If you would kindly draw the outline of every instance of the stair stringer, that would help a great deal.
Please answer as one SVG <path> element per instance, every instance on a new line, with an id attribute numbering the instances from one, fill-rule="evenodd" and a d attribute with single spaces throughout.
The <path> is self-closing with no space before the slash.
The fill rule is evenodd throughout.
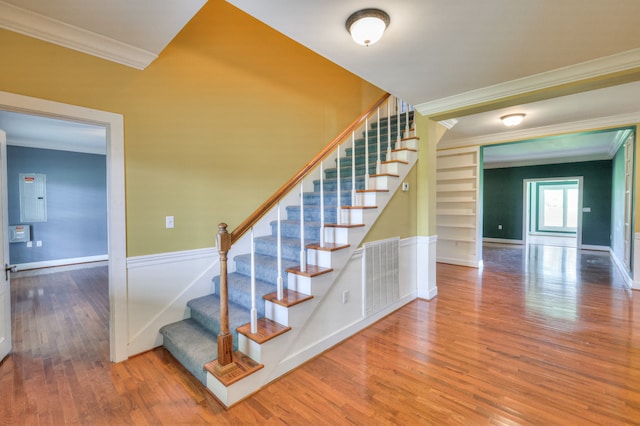
<path id="1" fill-rule="evenodd" d="M 312 295 L 313 299 L 288 308 L 274 307 L 271 302 L 267 302 L 266 317 L 279 322 L 286 320 L 283 324 L 292 327 L 288 332 L 264 343 L 259 344 L 242 335 L 239 335 L 238 349 L 265 366 L 262 369 L 226 387 L 208 371 L 206 381 L 207 387 L 227 408 L 245 398 L 279 377 L 355 333 L 361 330 L 383 316 L 394 311 L 415 298 L 417 291 L 399 300 L 374 316 L 365 319 L 361 314 L 357 320 L 318 339 L 313 337 L 305 338 L 305 333 L 313 323 L 324 320 L 315 315 L 321 307 L 334 302 L 326 300 L 325 296 L 334 284 L 339 281 L 346 267 L 364 238 L 395 193 L 400 187 L 403 180 L 414 166 L 417 160 L 417 152 L 403 151 L 400 156 L 394 153 L 393 158 L 400 157 L 407 162 L 397 165 L 398 176 L 390 178 L 384 177 L 387 192 L 377 192 L 375 198 L 377 209 L 363 209 L 363 226 L 350 228 L 327 228 L 325 234 L 328 242 L 347 243 L 349 247 L 331 253 L 332 272 L 309 278 L 289 273 L 288 289 Z M 411 138 L 401 143 L 402 148 L 411 143 L 410 150 L 417 148 L 417 138 Z"/>

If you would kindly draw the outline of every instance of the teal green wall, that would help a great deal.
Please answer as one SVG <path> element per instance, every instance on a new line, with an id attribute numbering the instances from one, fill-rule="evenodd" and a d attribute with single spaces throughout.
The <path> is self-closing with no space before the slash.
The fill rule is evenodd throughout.
<path id="1" fill-rule="evenodd" d="M 593 245 L 610 246 L 610 240 L 612 203 L 612 160 L 597 161 L 508 168 L 490 169 L 483 170 L 483 237 L 522 240 L 523 222 L 523 183 L 524 179 L 576 177 L 583 176 L 583 207 L 591 207 L 591 213 L 582 213 L 582 244 Z M 498 224 L 502 224 L 502 230 L 498 230 Z"/>
<path id="2" fill-rule="evenodd" d="M 621 147 L 612 160 L 612 197 L 611 210 L 612 214 L 611 245 L 614 252 L 620 259 L 624 259 L 624 198 L 625 192 L 624 147 Z"/>

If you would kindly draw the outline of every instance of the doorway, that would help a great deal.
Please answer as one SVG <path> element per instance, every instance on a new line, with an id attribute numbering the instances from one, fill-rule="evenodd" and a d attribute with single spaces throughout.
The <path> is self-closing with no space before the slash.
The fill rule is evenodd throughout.
<path id="1" fill-rule="evenodd" d="M 582 239 L 582 177 L 563 177 L 559 178 L 531 179 L 524 180 L 524 221 L 523 238 L 525 244 L 540 244 L 580 248 Z"/>
<path id="2" fill-rule="evenodd" d="M 4 92 L 0 92 L 0 109 L 10 111 L 56 118 L 65 120 L 104 126 L 106 130 L 108 232 L 109 320 L 109 343 L 110 361 L 117 362 L 127 359 L 127 320 L 126 287 L 126 233 L 124 171 L 124 139 L 123 116 L 118 114 Z"/>

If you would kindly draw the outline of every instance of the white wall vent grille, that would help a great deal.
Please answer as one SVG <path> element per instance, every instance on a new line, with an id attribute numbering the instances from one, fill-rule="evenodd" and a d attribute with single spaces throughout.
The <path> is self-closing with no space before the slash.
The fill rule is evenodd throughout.
<path id="1" fill-rule="evenodd" d="M 363 249 L 363 293 L 364 297 L 363 306 L 363 314 L 366 317 L 379 311 L 388 306 L 399 299 L 399 253 L 400 239 L 398 237 L 364 244 Z"/>

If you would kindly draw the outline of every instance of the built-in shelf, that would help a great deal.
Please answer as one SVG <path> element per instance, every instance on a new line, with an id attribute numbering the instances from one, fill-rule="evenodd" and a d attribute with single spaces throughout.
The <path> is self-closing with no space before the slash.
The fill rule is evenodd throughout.
<path id="1" fill-rule="evenodd" d="M 478 212 L 479 205 L 479 194 L 480 156 L 479 147 L 443 150 L 437 152 L 436 191 L 436 231 L 438 235 L 437 258 L 442 261 L 467 265 L 478 265 L 481 255 L 481 236 L 479 226 L 480 220 Z"/>

